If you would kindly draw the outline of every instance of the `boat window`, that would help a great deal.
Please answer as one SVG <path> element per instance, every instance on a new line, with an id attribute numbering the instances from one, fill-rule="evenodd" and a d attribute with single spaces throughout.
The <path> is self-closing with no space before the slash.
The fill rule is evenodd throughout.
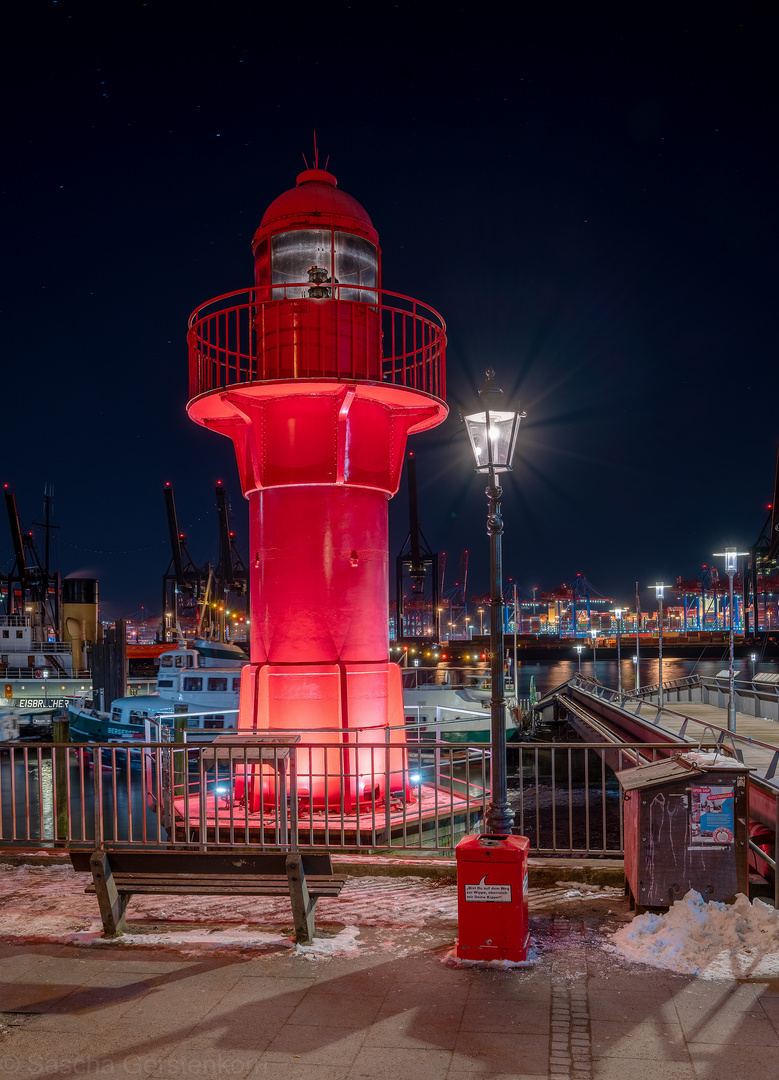
<path id="1" fill-rule="evenodd" d="M 173 687 L 174 683 L 172 679 L 165 679 L 159 678 L 157 682 L 157 687 Z"/>
<path id="2" fill-rule="evenodd" d="M 190 667 L 194 666 L 194 658 L 193 654 L 189 653 L 187 655 L 187 666 Z"/>
<path id="3" fill-rule="evenodd" d="M 183 691 L 202 691 L 202 677 L 194 677 L 190 676 L 188 677 L 184 677 L 183 682 Z"/>
<path id="4" fill-rule="evenodd" d="M 139 726 L 143 724 L 144 720 L 143 718 L 143 714 L 131 710 L 129 719 L 131 724 Z"/>
<path id="5" fill-rule="evenodd" d="M 241 677 L 234 677 L 232 680 L 232 688 L 234 692 L 239 692 L 241 683 Z"/>
<path id="6" fill-rule="evenodd" d="M 205 719 L 204 724 L 205 729 L 224 729 L 224 718 L 219 716 Z"/>
<path id="7" fill-rule="evenodd" d="M 199 727 L 199 723 L 197 717 L 193 718 L 189 718 L 187 721 L 187 729 L 195 729 Z"/>
<path id="8" fill-rule="evenodd" d="M 9 638 L 9 631 L 5 628 L 2 633 L 3 638 Z"/>
<path id="9" fill-rule="evenodd" d="M 122 715 L 121 710 L 117 709 L 112 710 L 112 722 L 122 722 Z"/>
<path id="10" fill-rule="evenodd" d="M 178 669 L 186 665 L 186 657 L 178 655 L 175 658 L 175 665 Z"/>
<path id="11" fill-rule="evenodd" d="M 160 657 L 160 666 L 165 667 L 173 667 L 173 657 L 169 655 L 164 655 Z"/>
<path id="12" fill-rule="evenodd" d="M 207 685 L 209 691 L 227 691 L 227 677 L 209 677 Z"/>

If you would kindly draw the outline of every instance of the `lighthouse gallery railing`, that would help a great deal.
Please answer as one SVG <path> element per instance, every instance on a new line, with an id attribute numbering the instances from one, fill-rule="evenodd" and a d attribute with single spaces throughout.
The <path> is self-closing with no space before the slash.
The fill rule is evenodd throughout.
<path id="1" fill-rule="evenodd" d="M 412 298 L 390 292 L 361 288 L 358 300 L 341 298 L 341 292 L 353 298 L 356 288 L 334 284 L 327 288 L 332 294 L 328 299 L 300 299 L 300 290 L 311 285 L 307 283 L 256 287 L 225 294 L 200 305 L 190 316 L 188 338 L 189 351 L 190 397 L 240 384 L 287 378 L 335 377 L 341 380 L 365 380 L 365 372 L 373 370 L 374 356 L 363 356 L 360 352 L 380 348 L 380 381 L 420 391 L 445 400 L 445 358 L 446 336 L 444 319 L 434 309 Z M 350 366 L 343 365 L 344 349 L 339 350 L 339 361 L 332 370 L 323 369 L 324 340 L 331 326 L 337 326 L 339 341 L 349 340 Z M 288 331 L 291 305 L 305 305 L 307 318 L 300 323 L 298 334 L 284 338 L 282 331 Z M 274 322 L 278 323 L 281 347 L 266 351 L 260 343 Z M 365 333 L 365 321 L 376 321 L 376 333 Z M 284 355 L 294 349 L 294 358 Z"/>

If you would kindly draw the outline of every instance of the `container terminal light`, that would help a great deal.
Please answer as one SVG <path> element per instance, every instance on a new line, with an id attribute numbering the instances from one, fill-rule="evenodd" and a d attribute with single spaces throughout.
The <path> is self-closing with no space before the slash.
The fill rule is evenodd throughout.
<path id="1" fill-rule="evenodd" d="M 734 658 L 735 613 L 734 598 L 734 577 L 738 570 L 738 558 L 747 555 L 747 552 L 739 552 L 736 547 L 726 547 L 724 552 L 714 553 L 716 557 L 725 557 L 725 568 L 728 576 L 729 586 L 729 694 L 728 721 L 728 729 L 731 733 L 736 731 L 735 665 Z"/>
<path id="2" fill-rule="evenodd" d="M 658 631 L 658 672 L 659 694 L 659 704 L 662 709 L 664 705 L 663 661 L 662 647 L 663 645 L 663 613 L 664 583 L 657 583 L 648 587 L 654 589 L 659 606 Z"/>

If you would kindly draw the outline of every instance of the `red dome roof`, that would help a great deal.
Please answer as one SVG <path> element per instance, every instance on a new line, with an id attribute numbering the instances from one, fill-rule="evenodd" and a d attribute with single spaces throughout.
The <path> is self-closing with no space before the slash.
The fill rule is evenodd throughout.
<path id="1" fill-rule="evenodd" d="M 322 169 L 307 169 L 297 177 L 296 187 L 281 194 L 269 206 L 254 237 L 253 249 L 262 238 L 272 233 L 308 227 L 332 228 L 360 235 L 378 246 L 378 235 L 367 213 L 357 200 L 337 187 L 337 181 L 334 175 Z"/>

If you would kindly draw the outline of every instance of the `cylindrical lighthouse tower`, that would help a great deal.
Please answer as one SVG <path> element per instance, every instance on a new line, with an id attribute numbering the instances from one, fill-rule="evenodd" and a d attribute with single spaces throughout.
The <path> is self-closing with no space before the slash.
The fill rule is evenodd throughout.
<path id="1" fill-rule="evenodd" d="M 439 424 L 445 417 L 445 326 L 439 314 L 417 301 L 382 291 L 378 235 L 364 209 L 325 170 L 308 169 L 268 207 L 254 239 L 255 287 L 220 297 L 199 307 L 190 318 L 190 418 L 233 439 L 243 490 L 250 503 L 251 662 L 242 674 L 239 728 L 280 731 L 317 729 L 302 738 L 323 748 L 298 756 L 299 786 L 316 803 L 345 801 L 347 808 L 364 798 L 383 797 L 387 774 L 391 790 L 405 789 L 399 753 L 391 751 L 391 768 L 372 751 L 360 751 L 360 742 L 385 742 L 387 727 L 397 728 L 389 742 L 402 742 L 404 718 L 400 669 L 388 659 L 388 500 L 398 489 L 407 436 Z"/>

